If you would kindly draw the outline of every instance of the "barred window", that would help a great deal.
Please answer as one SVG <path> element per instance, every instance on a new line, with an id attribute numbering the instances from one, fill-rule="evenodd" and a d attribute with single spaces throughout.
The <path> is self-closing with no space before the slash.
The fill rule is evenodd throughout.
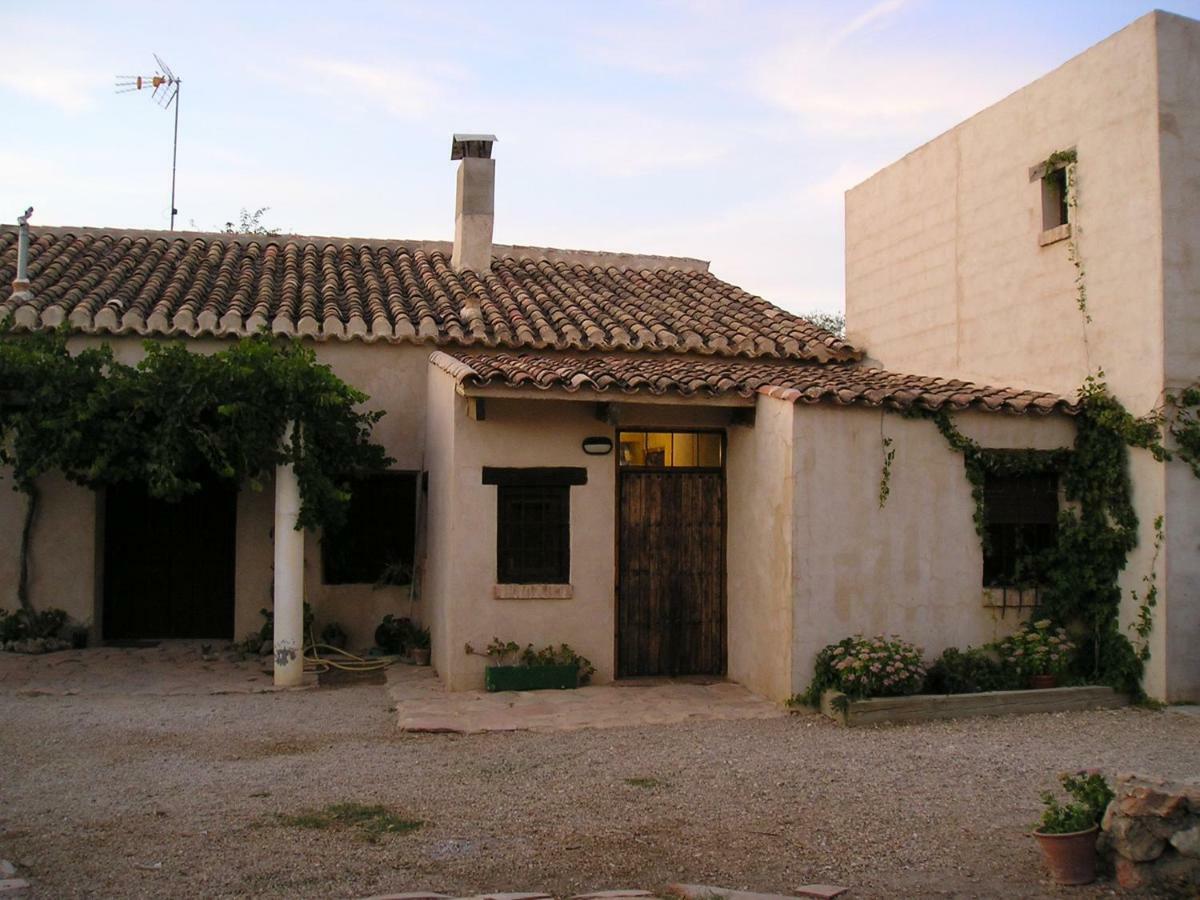
<path id="1" fill-rule="evenodd" d="M 586 468 L 498 468 L 484 467 L 482 483 L 497 485 L 497 582 L 503 584 L 565 584 L 570 582 L 570 486 L 586 484 Z"/>
<path id="2" fill-rule="evenodd" d="M 984 551 L 984 585 L 988 587 L 1037 586 L 1042 582 L 1046 554 L 1056 546 L 1058 507 L 1058 475 L 1049 474 L 987 475 L 984 486 L 984 520 L 986 537 Z"/>

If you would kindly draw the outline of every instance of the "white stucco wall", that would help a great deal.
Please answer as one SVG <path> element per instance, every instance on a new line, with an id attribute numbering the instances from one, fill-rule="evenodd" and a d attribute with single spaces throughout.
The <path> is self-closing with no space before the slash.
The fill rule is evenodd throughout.
<path id="1" fill-rule="evenodd" d="M 811 679 L 816 652 L 850 634 L 895 634 L 922 647 L 928 660 L 949 646 L 978 645 L 1004 636 L 1020 622 L 1016 614 L 987 608 L 982 605 L 982 550 L 973 522 L 974 503 L 961 456 L 950 449 L 933 423 L 869 410 L 797 405 L 794 418 L 794 486 L 793 553 L 794 627 L 792 691 L 802 691 Z M 986 447 L 1048 449 L 1069 444 L 1074 430 L 1065 417 L 1033 418 L 966 412 L 954 419 L 962 431 Z M 881 510 L 878 501 L 882 457 L 881 414 L 883 431 L 893 439 L 895 451 L 888 502 Z"/>
<path id="2" fill-rule="evenodd" d="M 892 370 L 961 377 L 985 383 L 1038 388 L 1071 396 L 1089 372 L 1103 367 L 1109 383 L 1132 409 L 1144 411 L 1156 402 L 1161 384 L 1153 373 L 1162 372 L 1162 243 L 1156 53 L 1156 14 L 1151 14 L 878 172 L 846 194 L 846 310 L 848 337 Z M 1041 184 L 1028 173 L 1053 152 L 1071 148 L 1078 152 L 1076 229 L 1085 266 L 1091 322 L 1085 343 L 1066 240 L 1039 247 L 1042 224 Z"/>
<path id="3" fill-rule="evenodd" d="M 1200 380 L 1200 89 L 1200 23 L 1172 17 L 1161 19 L 1158 34 L 1160 152 L 1163 228 L 1163 301 L 1164 307 L 1165 385 L 1170 392 Z M 1159 566 L 1163 606 L 1154 646 L 1159 655 L 1151 657 L 1151 671 L 1165 680 L 1167 700 L 1200 700 L 1200 483 L 1182 462 L 1168 463 L 1164 495 L 1167 543 Z"/>
<path id="4" fill-rule="evenodd" d="M 782 701 L 794 694 L 792 683 L 793 556 L 792 545 L 794 507 L 793 430 L 793 403 L 758 395 L 754 427 L 731 427 L 728 432 L 727 486 L 728 506 L 728 677 L 771 699 Z"/>
<path id="5" fill-rule="evenodd" d="M 454 394 L 451 378 L 438 370 L 430 370 L 431 447 L 438 447 L 438 458 L 430 472 L 431 507 L 438 506 L 431 523 L 430 559 L 438 574 L 429 581 L 427 597 L 437 635 L 434 663 L 451 690 L 482 688 L 485 658 L 464 653 L 466 642 L 481 651 L 496 637 L 538 647 L 566 642 L 595 664 L 597 684 L 613 679 L 615 647 L 615 454 L 589 457 L 580 446 L 587 435 L 612 435 L 612 427 L 596 420 L 593 404 L 548 400 L 486 400 L 486 419 L 478 422 L 467 415 L 467 399 Z M 497 487 L 482 483 L 482 467 L 581 467 L 587 469 L 587 484 L 570 487 L 570 565 L 573 596 L 567 599 L 496 599 L 492 593 L 497 580 Z"/>
<path id="6" fill-rule="evenodd" d="M 1144 414 L 1160 404 L 1164 392 L 1200 378 L 1200 154 L 1200 22 L 1155 11 L 1057 69 L 929 142 L 846 193 L 846 298 L 848 334 L 886 368 L 1073 394 L 1088 373 L 1103 370 L 1106 383 L 1133 414 Z M 1153 554 L 1153 519 L 1165 514 L 1167 540 L 1158 563 L 1160 602 L 1145 685 L 1155 697 L 1200 700 L 1200 560 L 1192 511 L 1200 505 L 1200 487 L 1136 451 L 1130 453 L 1135 505 L 1141 522 L 1138 545 L 1121 576 L 1123 625 L 1132 621 Z M 1076 304 L 1075 273 L 1064 241 L 1041 247 L 1041 188 L 1028 171 L 1054 151 L 1078 150 L 1076 228 L 1092 322 L 1085 327 Z"/>
<path id="7" fill-rule="evenodd" d="M 63 607 L 76 620 L 94 625 L 93 639 L 101 636 L 103 537 L 96 529 L 103 524 L 103 497 L 53 476 L 42 479 L 43 507 L 33 535 L 31 593 L 35 608 Z M 330 365 L 340 378 L 371 396 L 366 406 L 388 412 L 376 426 L 375 437 L 395 460 L 394 469 L 419 470 L 423 459 L 428 348 L 404 345 L 327 342 L 314 344 L 319 361 Z M 238 497 L 234 637 L 239 639 L 262 625 L 261 609 L 271 607 L 273 494 L 269 477 L 260 493 L 244 488 Z M 352 647 L 371 645 L 375 627 L 386 613 L 409 615 L 407 590 L 395 586 L 378 590 L 369 585 L 323 585 L 319 535 L 309 534 L 306 540 L 305 577 L 306 600 L 313 605 L 318 633 L 327 622 L 336 621 L 347 630 Z M 15 609 L 23 496 L 9 490 L 11 483 L 6 477 L 0 487 L 0 608 Z M 73 337 L 72 346 L 96 345 L 107 340 L 119 360 L 132 365 L 145 356 L 141 339 L 126 337 L 107 338 Z M 188 340 L 189 351 L 213 352 L 229 345 L 221 340 Z M 419 603 L 414 614 L 421 616 Z"/>

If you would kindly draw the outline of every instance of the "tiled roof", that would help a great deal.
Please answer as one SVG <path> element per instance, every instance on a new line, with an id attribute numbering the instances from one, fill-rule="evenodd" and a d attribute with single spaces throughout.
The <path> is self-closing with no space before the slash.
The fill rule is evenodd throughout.
<path id="1" fill-rule="evenodd" d="M 758 392 L 789 401 L 877 407 L 1000 411 L 1015 413 L 1074 412 L 1072 404 L 1060 396 L 1045 393 L 980 386 L 961 381 L 900 374 L 856 365 L 773 363 L 660 355 L 594 355 L 482 353 L 465 351 L 435 352 L 430 360 L 465 385 L 476 387 L 498 386 L 574 392 L 583 389 L 604 392 L 694 396 L 735 395 L 750 399 Z"/>
<path id="2" fill-rule="evenodd" d="M 0 317 L 11 312 L 18 327 L 34 329 L 68 323 L 80 331 L 114 334 L 242 335 L 263 329 L 321 339 L 360 339 L 517 349 L 688 352 L 707 355 L 825 362 L 860 359 L 861 353 L 831 333 L 714 277 L 702 264 L 672 266 L 670 259 L 627 263 L 562 250 L 494 258 L 489 273 L 453 272 L 446 245 L 343 239 L 32 228 L 28 294 L 0 293 Z M 15 226 L 0 226 L 0 285 L 10 285 L 15 275 L 17 234 Z"/>

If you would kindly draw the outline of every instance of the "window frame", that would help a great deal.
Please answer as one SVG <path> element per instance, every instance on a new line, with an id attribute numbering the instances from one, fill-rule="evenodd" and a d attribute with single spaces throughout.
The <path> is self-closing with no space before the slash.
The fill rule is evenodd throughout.
<path id="1" fill-rule="evenodd" d="M 421 503 L 419 494 L 422 489 L 421 473 L 416 470 L 396 469 L 376 473 L 360 478 L 350 480 L 351 499 L 346 521 L 339 529 L 324 529 L 320 538 L 321 585 L 335 587 L 370 585 L 379 584 L 387 568 L 396 562 L 406 565 L 411 569 L 415 565 L 417 537 L 416 515 Z M 356 511 L 354 505 L 354 492 L 374 483 L 389 481 L 397 483 L 403 480 L 410 481 L 411 503 L 401 511 L 397 523 L 407 518 L 408 524 L 392 526 L 391 531 L 400 536 L 400 547 L 395 558 L 379 561 L 379 571 L 369 580 L 364 579 L 365 570 L 356 567 L 367 565 L 356 561 L 335 561 L 334 556 L 338 551 L 337 543 L 344 540 L 351 545 L 362 544 L 362 536 L 343 537 L 345 531 L 360 527 L 376 530 L 374 525 L 352 521 Z M 380 489 L 376 487 L 368 487 L 365 496 L 378 497 Z M 369 568 L 375 568 L 375 563 L 371 563 Z M 405 539 L 406 532 L 411 540 Z"/>
<path id="2" fill-rule="evenodd" d="M 987 589 L 1038 588 L 1044 583 L 1044 572 L 1037 568 L 1026 578 L 1017 578 L 1016 565 L 1025 555 L 1024 548 L 1030 548 L 1035 559 L 1056 547 L 1058 532 L 1058 517 L 1061 510 L 1061 489 L 1059 472 L 1053 469 L 1038 472 L 1008 473 L 986 472 L 984 476 L 982 522 L 983 527 L 982 584 Z M 1017 496 L 999 497 L 1000 492 L 1010 493 L 1015 491 Z"/>
<path id="3" fill-rule="evenodd" d="M 502 585 L 569 585 L 571 574 L 571 487 L 587 484 L 587 469 L 580 467 L 547 467 L 515 468 L 483 467 L 482 483 L 496 486 L 496 583 Z M 553 530 L 551 534 L 534 534 L 537 527 L 535 508 L 541 504 L 542 526 Z M 548 554 L 545 558 L 535 559 L 539 552 Z"/>

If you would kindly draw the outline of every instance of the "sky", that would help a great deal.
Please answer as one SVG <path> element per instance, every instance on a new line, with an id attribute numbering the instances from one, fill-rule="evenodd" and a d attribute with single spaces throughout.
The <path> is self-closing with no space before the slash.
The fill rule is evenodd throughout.
<path id="1" fill-rule="evenodd" d="M 880 168 L 1123 27 L 1153 7 L 1125 0 L 971 2 L 938 0 L 568 2 L 379 2 L 29 3 L 0 0 L 0 34 L 6 35 L 0 94 L 6 139 L 0 146 L 0 221 L 11 222 L 31 204 L 34 224 L 167 229 L 173 116 L 144 93 L 116 93 L 116 75 L 154 74 L 156 52 L 181 78 L 176 228 L 219 229 L 243 208 L 270 207 L 262 221 L 276 229 L 297 234 L 451 240 L 456 166 L 448 159 L 452 132 L 484 132 L 498 135 L 495 240 L 502 243 L 691 256 L 709 260 L 716 275 L 794 311 L 838 311 L 843 305 L 843 192 Z M 1175 0 L 1169 10 L 1200 18 L 1200 0 Z"/>

